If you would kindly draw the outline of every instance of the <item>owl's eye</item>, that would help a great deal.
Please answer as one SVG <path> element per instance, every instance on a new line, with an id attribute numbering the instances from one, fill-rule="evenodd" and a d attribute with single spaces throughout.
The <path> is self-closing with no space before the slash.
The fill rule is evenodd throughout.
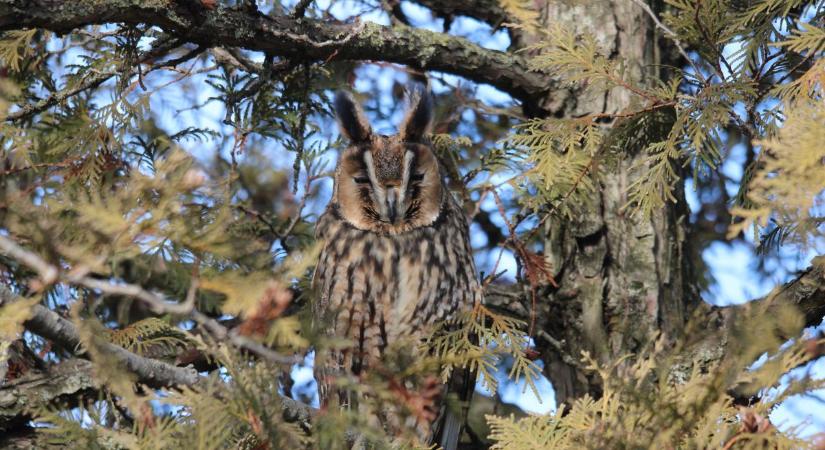
<path id="1" fill-rule="evenodd" d="M 368 184 L 370 183 L 370 179 L 367 177 L 359 176 L 355 176 L 357 177 L 353 177 L 354 182 L 358 184 Z"/>
<path id="2" fill-rule="evenodd" d="M 418 182 L 423 181 L 425 174 L 423 173 L 415 173 L 417 174 L 412 174 L 410 178 L 412 182 Z"/>

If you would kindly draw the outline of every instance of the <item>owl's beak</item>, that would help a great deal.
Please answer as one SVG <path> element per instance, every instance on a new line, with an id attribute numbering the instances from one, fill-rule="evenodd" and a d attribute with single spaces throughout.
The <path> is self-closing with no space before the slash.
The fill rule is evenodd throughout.
<path id="1" fill-rule="evenodd" d="M 398 206 L 400 202 L 400 192 L 398 188 L 389 188 L 386 192 L 386 206 L 387 218 L 390 223 L 395 224 L 398 217 Z"/>

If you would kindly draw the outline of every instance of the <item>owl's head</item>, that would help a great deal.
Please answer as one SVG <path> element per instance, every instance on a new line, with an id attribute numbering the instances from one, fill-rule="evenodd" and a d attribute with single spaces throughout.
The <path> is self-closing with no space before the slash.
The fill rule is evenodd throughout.
<path id="1" fill-rule="evenodd" d="M 409 108 L 397 134 L 390 136 L 374 134 L 360 106 L 348 92 L 339 92 L 335 99 L 334 108 L 342 134 L 349 140 L 350 146 L 340 155 L 335 175 L 335 189 L 333 200 L 344 219 L 357 228 L 370 231 L 386 233 L 398 233 L 429 225 L 437 220 L 441 210 L 443 186 L 437 160 L 427 135 L 432 117 L 432 99 L 426 92 L 414 91 L 408 96 Z"/>

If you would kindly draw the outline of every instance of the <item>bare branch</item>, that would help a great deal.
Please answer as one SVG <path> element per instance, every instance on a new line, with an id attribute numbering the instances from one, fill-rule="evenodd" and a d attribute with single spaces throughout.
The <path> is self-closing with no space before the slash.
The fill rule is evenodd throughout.
<path id="1" fill-rule="evenodd" d="M 235 346 L 277 364 L 290 365 L 300 362 L 302 358 L 298 356 L 284 356 L 252 340 L 234 333 L 207 316 L 194 309 L 194 294 L 192 290 L 197 288 L 196 282 L 191 285 L 185 303 L 170 303 L 158 295 L 134 284 L 122 283 L 117 284 L 76 273 L 60 271 L 37 255 L 23 248 L 7 237 L 0 235 L 0 252 L 10 256 L 37 272 L 43 284 L 48 285 L 58 280 L 96 290 L 104 294 L 130 297 L 141 301 L 157 314 L 167 314 L 188 316 L 206 328 L 216 339 L 223 340 L 227 339 Z M 66 342 L 73 346 L 78 346 L 79 338 L 73 325 L 47 309 L 39 307 L 53 315 L 40 315 L 40 309 L 37 315 L 50 323 L 41 330 L 48 332 L 52 330 L 64 330 L 67 334 L 60 339 L 54 338 L 60 342 Z M 153 368 L 150 364 L 140 364 L 140 361 L 128 358 L 127 351 L 113 345 L 110 351 L 123 359 L 129 368 L 137 373 L 140 369 L 151 375 Z"/>
<path id="2" fill-rule="evenodd" d="M 114 344 L 103 344 L 103 350 L 113 355 L 120 361 L 132 372 L 136 374 L 141 382 L 152 387 L 157 387 L 179 385 L 194 385 L 200 378 L 195 369 L 178 367 L 149 358 L 142 357 Z M 35 305 L 32 309 L 32 317 L 24 322 L 24 326 L 30 331 L 52 341 L 69 350 L 75 352 L 80 348 L 81 342 L 80 335 L 73 323 L 41 305 Z M 0 304 L 14 301 L 16 296 L 7 289 L 3 287 L 0 291 Z"/>
<path id="3" fill-rule="evenodd" d="M 72 359 L 51 367 L 46 372 L 32 371 L 28 372 L 19 378 L 0 386 L 0 429 L 5 431 L 8 427 L 25 419 L 27 413 L 31 408 L 59 401 L 69 400 L 97 389 L 97 385 L 94 380 L 92 363 L 82 359 Z"/>
<path id="4" fill-rule="evenodd" d="M 57 281 L 59 270 L 35 254 L 24 249 L 7 237 L 0 235 L 0 253 L 5 254 L 37 272 L 41 280 L 44 285 L 50 285 Z"/>
<path id="5" fill-rule="evenodd" d="M 228 64 L 232 66 L 240 68 L 250 73 L 261 74 L 264 72 L 264 68 L 262 64 L 257 63 L 246 58 L 238 52 L 233 49 L 229 48 L 216 47 L 211 49 L 210 51 L 217 62 Z"/>

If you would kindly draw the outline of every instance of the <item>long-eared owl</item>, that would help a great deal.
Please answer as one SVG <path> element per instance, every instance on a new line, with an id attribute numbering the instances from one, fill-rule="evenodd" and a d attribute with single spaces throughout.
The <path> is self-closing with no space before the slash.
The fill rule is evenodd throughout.
<path id="1" fill-rule="evenodd" d="M 315 315 L 328 317 L 328 333 L 348 339 L 354 345 L 336 354 L 318 374 L 321 402 L 327 400 L 326 383 L 321 380 L 331 363 L 338 370 L 348 370 L 357 375 L 381 357 L 390 346 L 403 339 L 416 341 L 423 338 L 432 324 L 450 319 L 482 299 L 468 236 L 468 224 L 465 214 L 445 185 L 436 155 L 428 137 L 432 114 L 431 96 L 422 90 L 413 90 L 409 96 L 409 109 L 396 135 L 388 136 L 374 133 L 360 106 L 349 93 L 341 92 L 335 98 L 334 107 L 341 132 L 351 145 L 340 154 L 334 177 L 334 191 L 331 201 L 317 223 L 316 236 L 324 245 L 312 282 L 319 295 Z"/>

